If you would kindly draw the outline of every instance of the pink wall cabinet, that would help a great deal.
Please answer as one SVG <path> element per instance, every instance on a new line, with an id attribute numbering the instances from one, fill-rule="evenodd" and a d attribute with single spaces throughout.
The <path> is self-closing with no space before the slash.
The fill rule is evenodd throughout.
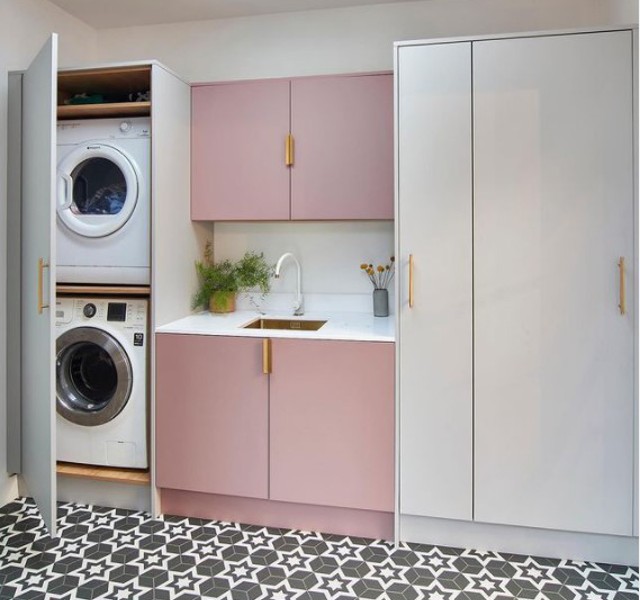
<path id="1" fill-rule="evenodd" d="M 269 378 L 262 370 L 262 339 L 188 335 L 158 334 L 156 348 L 156 404 L 157 452 L 156 463 L 158 487 L 257 498 L 268 498 L 268 426 Z"/>
<path id="2" fill-rule="evenodd" d="M 273 500 L 393 512 L 394 503 L 394 345 L 385 343 L 276 339 L 272 343 L 272 369 L 270 385 L 270 496 Z"/>
<path id="3" fill-rule="evenodd" d="M 193 220 L 288 220 L 290 216 L 290 187 L 289 169 L 285 164 L 285 144 L 289 130 L 289 80 L 268 80 L 192 87 L 192 174 L 191 211 Z"/>
<path id="4" fill-rule="evenodd" d="M 391 74 L 377 74 L 259 81 L 195 86 L 192 91 L 192 173 L 191 212 L 193 220 L 221 221 L 296 220 L 359 220 L 393 219 L 393 80 Z"/>
<path id="5" fill-rule="evenodd" d="M 291 126 L 295 141 L 295 161 L 291 171 L 291 219 L 296 220 L 320 220 L 393 219 L 393 181 L 393 78 L 391 74 L 302 78 L 291 81 Z"/>

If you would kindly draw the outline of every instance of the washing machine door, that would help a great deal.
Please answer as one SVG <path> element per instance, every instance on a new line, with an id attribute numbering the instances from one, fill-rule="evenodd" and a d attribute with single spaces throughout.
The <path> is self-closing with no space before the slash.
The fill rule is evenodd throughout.
<path id="1" fill-rule="evenodd" d="M 124 226 L 133 214 L 138 200 L 140 183 L 140 172 L 134 160 L 122 149 L 104 143 L 89 143 L 75 148 L 59 162 L 57 176 L 57 213 L 60 220 L 70 230 L 83 237 L 94 238 L 104 237 L 113 234 Z"/>
<path id="2" fill-rule="evenodd" d="M 132 370 L 130 360 L 122 346 L 113 336 L 101 329 L 90 327 L 79 327 L 68 330 L 57 338 L 57 412 L 66 419 L 77 424 L 87 426 L 97 426 L 111 421 L 122 411 L 130 397 L 132 385 Z"/>

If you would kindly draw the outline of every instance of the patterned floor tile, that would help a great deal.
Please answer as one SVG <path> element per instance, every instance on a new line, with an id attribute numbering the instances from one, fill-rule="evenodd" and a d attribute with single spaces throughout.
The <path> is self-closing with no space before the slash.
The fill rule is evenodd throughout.
<path id="1" fill-rule="evenodd" d="M 68 503 L 58 504 L 59 539 L 49 538 L 36 507 L 31 499 L 19 499 L 0 508 L 0 600 L 10 599 L 195 600 L 200 599 L 241 600 L 638 600 L 638 569 L 620 565 L 601 564 L 426 545 L 403 544 L 398 547 L 383 541 L 171 516 L 156 520 L 141 512 Z"/>

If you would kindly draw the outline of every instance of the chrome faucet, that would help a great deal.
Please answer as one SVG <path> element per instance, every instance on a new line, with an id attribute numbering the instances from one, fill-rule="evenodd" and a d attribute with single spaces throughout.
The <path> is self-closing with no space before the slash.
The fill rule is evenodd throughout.
<path id="1" fill-rule="evenodd" d="M 301 267 L 299 262 L 291 252 L 286 252 L 281 256 L 277 262 L 275 270 L 275 278 L 279 278 L 282 264 L 287 258 L 291 258 L 295 263 L 297 270 L 297 278 L 296 299 L 293 306 L 295 316 L 300 316 L 304 314 L 303 303 L 303 299 L 301 291 Z"/>

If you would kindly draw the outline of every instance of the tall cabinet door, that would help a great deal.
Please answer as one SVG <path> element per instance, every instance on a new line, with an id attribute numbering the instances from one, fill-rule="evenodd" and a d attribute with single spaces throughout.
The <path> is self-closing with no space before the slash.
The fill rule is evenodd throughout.
<path id="1" fill-rule="evenodd" d="M 22 302 L 21 325 L 21 444 L 22 474 L 28 492 L 35 500 L 51 535 L 56 534 L 55 426 L 55 333 L 51 307 L 55 307 L 55 218 L 54 201 L 56 138 L 57 35 L 53 34 L 23 76 L 22 105 L 22 123 L 21 234 L 21 294 Z"/>
<path id="2" fill-rule="evenodd" d="M 289 91 L 289 80 L 268 80 L 241 83 L 209 85 L 194 87 L 192 93 L 192 188 L 191 211 L 193 220 L 288 220 L 290 216 L 290 170 L 285 163 L 285 143 L 290 130 Z"/>
<path id="3" fill-rule="evenodd" d="M 472 256 L 471 61 L 471 43 L 400 47 L 397 68 L 398 202 L 397 211 L 399 250 L 398 256 L 400 301 L 398 363 L 400 410 L 400 509 L 403 514 L 462 519 L 472 518 Z"/>
<path id="4" fill-rule="evenodd" d="M 480 521 L 630 536 L 632 524 L 634 266 L 633 223 L 632 108 L 632 37 L 629 31 L 477 42 L 473 49 L 475 179 L 475 518 Z M 620 310 L 620 293 L 626 294 L 626 311 Z M 624 282 L 619 257 L 625 258 Z"/>
<path id="5" fill-rule="evenodd" d="M 393 78 L 391 74 L 301 78 L 291 81 L 291 120 L 292 132 L 295 137 L 295 160 L 291 172 L 291 218 L 295 220 L 384 219 L 393 219 Z"/>

